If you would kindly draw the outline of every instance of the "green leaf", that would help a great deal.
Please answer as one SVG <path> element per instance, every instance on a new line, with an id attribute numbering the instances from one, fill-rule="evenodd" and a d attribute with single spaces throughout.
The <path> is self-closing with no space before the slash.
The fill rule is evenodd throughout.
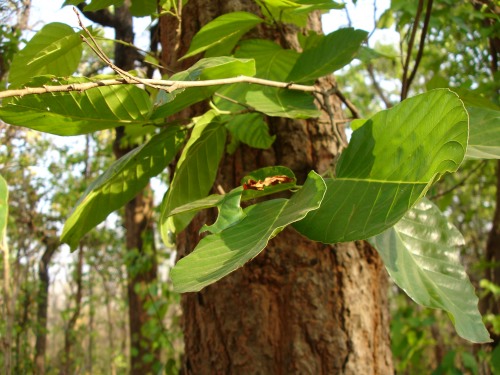
<path id="1" fill-rule="evenodd" d="M 325 188 L 322 178 L 311 170 L 303 187 L 289 199 L 277 199 L 263 202 L 247 207 L 244 211 L 246 216 L 240 221 L 217 234 L 207 236 L 201 240 L 193 252 L 179 261 L 171 271 L 171 277 L 174 285 L 174 289 L 178 292 L 191 292 L 198 291 L 222 278 L 237 269 L 256 256 L 265 248 L 269 240 L 288 225 L 302 218 L 310 211 L 318 207 L 324 194 Z"/>
<path id="2" fill-rule="evenodd" d="M 298 59 L 289 75 L 287 80 L 293 82 L 309 82 L 321 77 L 328 75 L 350 63 L 359 49 L 362 43 L 366 38 L 368 33 L 362 30 L 358 30 L 351 28 L 344 28 L 336 31 L 322 38 L 321 42 L 317 43 L 313 48 L 304 51 Z"/>
<path id="3" fill-rule="evenodd" d="M 8 198 L 9 194 L 8 187 L 7 183 L 4 178 L 0 174 L 0 246 L 3 252 L 3 247 L 5 246 L 6 240 L 6 233 L 8 214 Z"/>
<path id="4" fill-rule="evenodd" d="M 148 122 L 148 118 L 152 105 L 147 93 L 143 90 L 133 85 L 121 85 L 119 86 L 106 86 L 94 88 L 83 92 L 70 92 L 35 95 L 29 95 L 11 100 L 9 103 L 0 107 L 0 119 L 12 125 L 21 126 L 48 133 L 65 136 L 84 134 L 100 130 L 114 128 L 118 126 L 130 125 L 141 126 Z M 52 77 L 37 77 L 30 83 L 30 87 L 39 87 L 45 85 L 61 85 L 75 83 L 92 82 L 85 78 L 77 78 L 61 79 Z"/>
<path id="5" fill-rule="evenodd" d="M 171 234 L 183 230 L 189 223 L 193 217 L 192 213 L 181 214 L 169 219 L 172 209 L 206 196 L 214 183 L 219 163 L 223 153 L 226 139 L 226 129 L 220 121 L 215 111 L 211 110 L 196 119 L 194 128 L 177 164 L 174 176 L 162 203 L 161 214 L 161 232 L 164 242 L 169 244 Z"/>
<path id="6" fill-rule="evenodd" d="M 470 137 L 466 155 L 468 158 L 479 159 L 500 159 L 500 110 L 481 107 L 467 107 L 470 118 Z"/>
<path id="7" fill-rule="evenodd" d="M 306 27 L 308 16 L 313 10 L 321 10 L 340 9 L 344 7 L 344 4 L 340 4 L 330 0 L 319 1 L 317 0 L 297 0 L 294 2 L 287 0 L 259 0 L 258 2 L 261 6 L 262 13 L 273 22 L 288 23 L 294 24 L 300 27 Z"/>
<path id="8" fill-rule="evenodd" d="M 304 92 L 283 89 L 267 88 L 263 88 L 258 90 L 251 90 L 247 92 L 245 100 L 247 105 L 251 106 L 256 110 L 270 116 L 276 117 L 297 118 L 302 119 L 315 117 L 319 117 L 320 113 L 315 105 L 313 96 Z"/>
<path id="9" fill-rule="evenodd" d="M 61 241 L 66 243 L 74 249 L 82 237 L 89 231 L 104 220 L 112 212 L 122 207 L 133 198 L 148 184 L 151 178 L 157 175 L 165 169 L 175 156 L 183 142 L 185 133 L 174 126 L 165 130 L 154 136 L 147 142 L 131 151 L 116 161 L 100 176 L 92 182 L 78 202 L 64 226 Z"/>
<path id="10" fill-rule="evenodd" d="M 247 59 L 239 59 L 223 56 L 218 57 L 202 59 L 185 71 L 177 73 L 171 77 L 172 80 L 185 81 L 209 80 L 236 77 L 241 75 L 252 76 L 255 74 L 255 64 L 253 60 Z M 191 105 L 208 98 L 218 89 L 218 86 L 194 88 L 176 90 L 171 93 L 160 91 L 155 104 L 156 108 L 150 118 L 154 119 L 168 117 Z"/>
<path id="11" fill-rule="evenodd" d="M 198 33 L 194 37 L 188 51 L 181 59 L 181 60 L 186 58 L 208 50 L 217 46 L 219 54 L 229 54 L 240 38 L 248 31 L 263 21 L 259 16 L 246 12 L 232 12 L 218 17 L 202 27 Z"/>
<path id="12" fill-rule="evenodd" d="M 131 4 L 130 9 L 131 14 L 136 17 L 141 17 L 150 16 L 156 13 L 157 11 L 157 0 L 132 0 Z"/>
<path id="13" fill-rule="evenodd" d="M 64 76 L 71 75 L 77 68 L 83 51 L 81 39 L 79 33 L 75 33 L 71 27 L 62 23 L 51 23 L 44 26 L 26 45 L 22 50 L 15 54 L 10 68 L 9 77 L 9 81 L 13 87 L 18 87 L 22 84 L 30 81 L 33 77 L 44 74 L 50 74 L 58 76 Z"/>
<path id="14" fill-rule="evenodd" d="M 295 228 L 311 239 L 327 243 L 365 239 L 380 233 L 394 224 L 423 196 L 432 183 L 445 173 L 455 171 L 463 159 L 467 143 L 468 129 L 467 113 L 457 95 L 446 89 L 438 89 L 406 100 L 391 109 L 379 112 L 353 133 L 349 146 L 341 156 L 336 171 L 336 179 L 326 179 L 327 192 L 321 207 L 307 216 L 304 220 L 295 224 Z"/>
<path id="15" fill-rule="evenodd" d="M 243 58 L 250 58 L 255 60 L 256 70 L 255 76 L 257 77 L 271 80 L 282 81 L 286 80 L 291 70 L 295 64 L 300 54 L 293 50 L 284 49 L 280 46 L 272 41 L 259 39 L 249 39 L 241 42 L 235 54 L 236 57 Z"/>
<path id="16" fill-rule="evenodd" d="M 222 199 L 217 204 L 217 206 L 219 213 L 215 223 L 211 225 L 203 225 L 199 232 L 201 233 L 207 231 L 214 234 L 219 233 L 242 220 L 246 216 L 240 205 L 243 189 L 242 187 L 239 187 L 224 195 Z"/>
<path id="17" fill-rule="evenodd" d="M 244 190 L 242 196 L 242 200 L 246 201 L 288 190 L 296 187 L 296 180 L 295 176 L 291 170 L 285 167 L 279 166 L 273 166 L 271 167 L 265 167 L 254 171 L 250 174 L 245 176 L 241 181 L 241 185 L 249 182 L 249 180 L 255 180 L 253 181 L 263 180 L 267 177 L 282 175 L 288 176 L 293 181 L 289 183 L 283 183 L 267 187 L 263 190 Z M 171 216 L 183 213 L 194 212 L 204 209 L 220 206 L 226 195 L 215 194 L 187 203 L 172 210 L 168 215 Z M 235 190 L 239 191 L 242 187 L 240 186 L 231 191 L 230 194 Z"/>
<path id="18" fill-rule="evenodd" d="M 443 309 L 449 313 L 459 335 L 468 340 L 478 343 L 490 342 L 489 334 L 484 325 L 478 309 L 478 299 L 463 267 L 460 263 L 460 251 L 458 247 L 464 245 L 464 240 L 460 233 L 446 218 L 433 203 L 424 198 L 393 227 L 369 240 L 379 252 L 390 275 L 397 285 L 401 288 L 416 302 L 427 307 Z"/>
<path id="19" fill-rule="evenodd" d="M 266 149 L 270 147 L 274 141 L 276 137 L 270 135 L 268 126 L 261 115 L 257 113 L 251 113 L 235 116 L 225 125 L 235 139 L 255 148 Z"/>

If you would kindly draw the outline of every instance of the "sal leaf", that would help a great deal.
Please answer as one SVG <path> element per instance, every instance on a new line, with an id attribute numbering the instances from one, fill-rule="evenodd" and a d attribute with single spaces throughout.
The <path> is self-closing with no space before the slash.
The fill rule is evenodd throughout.
<path id="1" fill-rule="evenodd" d="M 391 228 L 369 240 L 379 252 L 392 279 L 414 300 L 423 306 L 442 309 L 448 312 L 459 335 L 468 340 L 478 343 L 491 342 L 490 337 L 482 321 L 478 308 L 478 299 L 474 292 L 474 288 L 468 278 L 464 268 L 460 263 L 460 246 L 464 245 L 464 240 L 460 233 L 447 219 L 432 202 L 424 198 L 418 203 L 395 225 Z"/>

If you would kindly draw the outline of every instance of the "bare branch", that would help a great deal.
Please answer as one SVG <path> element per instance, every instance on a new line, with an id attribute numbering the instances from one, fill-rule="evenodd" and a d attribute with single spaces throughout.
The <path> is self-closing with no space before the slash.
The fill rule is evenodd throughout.
<path id="1" fill-rule="evenodd" d="M 0 99 L 11 97 L 20 97 L 28 95 L 63 92 L 81 92 L 98 87 L 128 84 L 138 85 L 143 84 L 166 90 L 170 92 L 179 89 L 198 87 L 204 87 L 222 85 L 227 85 L 237 83 L 247 83 L 279 88 L 308 92 L 316 92 L 321 93 L 322 91 L 315 86 L 309 86 L 263 79 L 245 76 L 239 76 L 230 78 L 198 81 L 178 81 L 150 79 L 140 79 L 140 82 L 130 82 L 130 80 L 125 78 L 109 79 L 91 82 L 77 83 L 53 86 L 49 85 L 45 85 L 41 87 L 27 87 L 19 89 L 0 91 Z"/>

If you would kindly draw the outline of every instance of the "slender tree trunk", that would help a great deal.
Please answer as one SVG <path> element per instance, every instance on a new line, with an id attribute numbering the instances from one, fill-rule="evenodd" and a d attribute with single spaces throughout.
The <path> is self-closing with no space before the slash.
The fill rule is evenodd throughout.
<path id="1" fill-rule="evenodd" d="M 83 286 L 83 279 L 82 274 L 83 270 L 84 250 L 83 246 L 80 244 L 78 255 L 77 266 L 75 278 L 77 290 L 75 296 L 75 307 L 66 327 L 64 338 L 64 352 L 61 375 L 69 375 L 75 373 L 75 356 L 73 352 L 73 347 L 76 341 L 76 336 L 75 329 L 76 323 L 80 315 Z"/>
<path id="2" fill-rule="evenodd" d="M 48 311 L 49 289 L 50 278 L 49 277 L 49 266 L 51 259 L 58 247 L 58 242 L 56 238 L 46 238 L 42 241 L 44 242 L 45 250 L 40 260 L 38 270 L 39 285 L 37 299 L 36 335 L 35 350 L 35 356 L 34 360 L 35 364 L 35 374 L 40 375 L 45 375 L 45 361 L 47 345 L 47 319 Z"/>
<path id="3" fill-rule="evenodd" d="M 150 243 L 145 243 L 146 233 L 152 230 L 151 221 L 153 206 L 153 196 L 149 185 L 126 205 L 124 221 L 126 232 L 126 245 L 127 251 L 135 252 L 134 260 L 127 267 L 128 278 L 127 283 L 127 288 L 129 307 L 129 323 L 131 354 L 131 374 L 141 374 L 152 373 L 154 366 L 159 360 L 159 349 L 154 347 L 154 339 L 144 331 L 145 327 L 152 318 L 147 312 L 146 305 L 148 298 L 148 287 L 157 279 L 157 272 L 156 255 Z M 117 8 L 115 16 L 121 22 L 115 27 L 116 33 L 116 39 L 132 43 L 134 38 L 132 20 L 129 10 L 128 2 L 121 7 Z M 115 47 L 115 64 L 125 70 L 130 70 L 134 68 L 134 63 L 137 55 L 134 49 L 117 43 Z M 116 135 L 114 147 L 115 156 L 119 158 L 132 150 L 134 146 L 123 147 L 121 143 L 125 135 L 124 127 L 116 128 Z M 154 361 L 147 360 L 153 354 Z M 138 268 L 137 264 L 146 265 Z"/>
<path id="4" fill-rule="evenodd" d="M 202 291 L 183 295 L 185 354 L 183 366 L 183 374 L 390 374 L 392 369 L 389 335 L 386 271 L 376 251 L 364 242 L 348 243 L 330 246 L 310 241 L 291 229 L 287 229 L 271 241 L 265 250 L 247 265 Z M 239 184 L 241 177 L 252 170 L 269 165 L 283 165 L 292 169 L 300 181 L 304 179 L 309 170 L 314 169 L 320 173 L 325 172 L 339 153 L 339 143 L 335 140 L 332 121 L 326 112 L 319 120 L 297 121 L 281 119 L 269 119 L 270 129 L 277 137 L 272 149 L 264 151 L 241 147 L 231 156 L 224 156 L 216 183 L 228 191 Z M 177 65 L 177 59 L 185 53 L 194 33 L 202 26 L 222 13 L 239 10 L 257 13 L 255 3 L 247 1 L 224 1 L 190 0 L 183 9 L 181 31 L 179 35 L 177 21 L 171 17 L 162 17 L 160 34 L 164 55 L 163 64 L 178 69 L 188 67 Z M 198 229 L 203 224 L 214 220 L 213 213 L 201 213 L 177 239 L 180 257 L 192 250 L 199 240 Z M 259 37 L 266 37 L 285 45 L 297 46 L 295 33 L 285 28 L 284 34 L 263 27 L 258 31 Z M 336 117 L 342 113 L 338 97 L 330 97 L 327 104 L 333 107 Z M 310 19 L 309 27 L 319 32 L 321 25 L 318 13 Z M 328 88 L 334 84 L 333 79 L 322 79 L 321 84 Z M 178 47 L 173 41 L 177 34 L 181 37 Z"/>
<path id="5" fill-rule="evenodd" d="M 158 363 L 160 354 L 158 348 L 154 346 L 154 339 L 150 337 L 144 332 L 144 328 L 152 319 L 145 306 L 148 299 L 148 287 L 157 279 L 157 272 L 156 255 L 153 247 L 144 241 L 146 234 L 152 230 L 151 221 L 153 210 L 153 196 L 149 185 L 125 206 L 124 226 L 126 231 L 126 250 L 135 253 L 134 259 L 127 267 L 128 278 L 127 283 L 129 310 L 129 328 L 131 351 L 131 374 L 146 374 L 153 373 L 154 366 Z M 115 31 L 115 38 L 129 44 L 115 43 L 114 58 L 115 65 L 125 70 L 131 70 L 135 68 L 135 63 L 140 57 L 136 50 L 130 47 L 134 41 L 133 20 L 129 10 L 131 0 L 125 0 L 123 6 L 115 7 L 114 15 L 106 10 L 96 12 L 83 12 L 89 19 L 102 25 L 113 27 Z M 120 158 L 133 149 L 135 145 L 123 146 L 125 131 L 124 127 L 117 127 L 113 148 L 116 159 Z M 137 267 L 138 263 L 147 264 L 147 267 Z M 152 355 L 154 360 L 147 359 Z"/>
<path id="6" fill-rule="evenodd" d="M 490 265 L 485 272 L 485 278 L 495 284 L 500 286 L 500 188 L 500 161 L 497 161 L 497 167 L 496 206 L 492 222 L 492 227 L 489 234 L 486 249 L 486 262 Z M 489 43 L 490 65 L 491 76 L 494 81 L 498 74 L 500 61 L 500 38 L 494 35 L 488 38 Z M 474 7 L 478 10 L 485 6 L 494 17 L 486 18 L 482 22 L 487 29 L 492 27 L 500 15 L 500 5 L 494 1 L 488 0 L 472 0 Z M 491 313 L 496 315 L 500 315 L 500 306 L 494 295 L 490 294 L 481 300 L 480 306 L 482 313 Z M 495 334 L 494 329 L 489 329 L 491 336 L 494 340 L 492 347 L 496 347 L 500 342 L 500 336 Z M 500 94 L 500 89 L 498 84 L 493 94 L 497 101 Z"/>

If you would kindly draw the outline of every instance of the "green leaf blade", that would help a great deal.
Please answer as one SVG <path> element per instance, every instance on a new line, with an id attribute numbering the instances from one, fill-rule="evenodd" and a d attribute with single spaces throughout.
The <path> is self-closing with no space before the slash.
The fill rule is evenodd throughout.
<path id="1" fill-rule="evenodd" d="M 0 118 L 7 123 L 57 135 L 66 136 L 85 134 L 100 130 L 114 128 L 118 126 L 132 125 L 139 126 L 146 124 L 152 107 L 148 94 L 143 90 L 132 85 L 98 87 L 82 92 L 53 93 L 40 95 L 30 95 L 14 99 L 0 108 Z M 52 85 L 91 82 L 90 80 L 83 78 L 60 79 L 48 77 L 38 77 L 29 84 L 34 87 L 45 85 Z"/>
<path id="2" fill-rule="evenodd" d="M 467 107 L 470 117 L 470 138 L 466 156 L 471 159 L 500 159 L 500 110 L 490 108 L 474 107 Z"/>
<path id="3" fill-rule="evenodd" d="M 8 214 L 8 200 L 9 194 L 8 187 L 7 183 L 4 178 L 0 175 L 0 247 L 2 250 L 5 245 L 6 239 L 6 233 Z"/>
<path id="4" fill-rule="evenodd" d="M 218 54 L 229 54 L 232 49 L 240 38 L 248 31 L 263 21 L 261 18 L 247 12 L 232 12 L 218 17 L 201 28 L 199 32 L 194 37 L 187 53 L 181 59 L 181 60 L 218 46 Z"/>
<path id="5" fill-rule="evenodd" d="M 44 74 L 52 74 L 56 76 L 64 76 L 71 75 L 77 68 L 83 51 L 82 42 L 79 33 L 75 33 L 71 27 L 62 23 L 51 23 L 44 26 L 26 45 L 21 51 L 14 55 L 9 75 L 9 81 L 13 87 L 18 87 L 22 84 L 30 81 L 33 77 Z"/>
<path id="6" fill-rule="evenodd" d="M 328 189 L 323 203 L 319 209 L 311 213 L 303 220 L 293 225 L 297 230 L 311 239 L 327 243 L 365 239 L 381 232 L 396 223 L 426 192 L 432 183 L 445 173 L 455 171 L 464 158 L 468 134 L 468 122 L 467 113 L 457 95 L 446 89 L 442 89 L 429 92 L 404 101 L 390 110 L 380 112 L 367 121 L 364 125 L 354 132 L 349 145 L 342 155 L 337 166 L 337 179 L 327 181 Z"/>
<path id="7" fill-rule="evenodd" d="M 299 57 L 289 75 L 287 80 L 291 82 L 309 82 L 326 75 L 328 75 L 350 63 L 368 34 L 366 31 L 349 28 L 344 28 L 336 31 L 326 36 L 312 48 L 303 52 Z"/>
<path id="8" fill-rule="evenodd" d="M 98 178 L 88 187 L 64 225 L 61 241 L 67 243 L 71 248 L 75 248 L 82 237 L 89 231 L 100 223 L 112 212 L 123 206 L 148 184 L 149 180 L 161 172 L 174 158 L 184 140 L 184 132 L 175 127 L 164 131 L 154 136 L 146 143 L 130 152 L 115 162 Z"/>
<path id="9" fill-rule="evenodd" d="M 172 233 L 177 233 L 186 227 L 194 216 L 194 212 L 186 212 L 170 218 L 171 210 L 207 196 L 214 182 L 220 160 L 224 152 L 226 137 L 226 129 L 220 122 L 215 111 L 211 110 L 197 119 L 189 140 L 184 148 L 180 157 L 171 183 L 162 203 L 161 214 L 161 232 L 163 241 L 167 244 L 171 243 L 170 237 Z"/>
<path id="10" fill-rule="evenodd" d="M 369 240 L 379 252 L 391 277 L 410 297 L 423 306 L 442 309 L 451 314 L 453 323 L 459 335 L 468 340 L 478 343 L 491 342 L 490 337 L 482 321 L 477 307 L 478 299 L 463 267 L 459 262 L 460 256 L 458 247 L 464 244 L 463 237 L 455 227 L 451 225 L 435 205 L 424 198 L 393 227 Z"/>
<path id="11" fill-rule="evenodd" d="M 211 284 L 237 269 L 256 256 L 264 249 L 270 239 L 279 231 L 288 225 L 304 217 L 308 212 L 317 208 L 322 200 L 325 190 L 325 186 L 321 177 L 314 172 L 310 172 L 309 176 L 302 188 L 289 199 L 277 199 L 259 203 L 244 209 L 245 216 L 241 221 L 217 234 L 211 235 L 202 239 L 193 252 L 178 262 L 171 272 L 175 290 L 179 292 L 191 292 L 198 291 Z"/>

